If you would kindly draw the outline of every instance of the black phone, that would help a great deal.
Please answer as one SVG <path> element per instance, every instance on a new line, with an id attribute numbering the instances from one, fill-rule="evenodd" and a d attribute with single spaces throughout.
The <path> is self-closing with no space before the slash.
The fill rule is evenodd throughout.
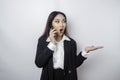
<path id="1" fill-rule="evenodd" d="M 55 38 L 58 36 L 57 32 L 56 34 L 55 32 Z M 52 26 L 51 29 L 54 29 Z"/>

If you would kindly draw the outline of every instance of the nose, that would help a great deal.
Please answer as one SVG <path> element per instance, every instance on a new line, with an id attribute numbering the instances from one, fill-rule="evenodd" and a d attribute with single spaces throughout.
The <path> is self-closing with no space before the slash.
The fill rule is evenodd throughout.
<path id="1" fill-rule="evenodd" d="M 60 23 L 60 27 L 63 27 L 63 24 L 65 23 L 61 22 Z"/>

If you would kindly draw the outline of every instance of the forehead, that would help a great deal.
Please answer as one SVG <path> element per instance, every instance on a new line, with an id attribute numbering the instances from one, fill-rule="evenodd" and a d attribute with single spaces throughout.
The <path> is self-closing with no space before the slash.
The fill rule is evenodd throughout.
<path id="1" fill-rule="evenodd" d="M 57 20 L 61 19 L 65 19 L 65 17 L 61 14 L 59 14 L 55 16 L 54 20 L 56 20 L 59 19 Z"/>

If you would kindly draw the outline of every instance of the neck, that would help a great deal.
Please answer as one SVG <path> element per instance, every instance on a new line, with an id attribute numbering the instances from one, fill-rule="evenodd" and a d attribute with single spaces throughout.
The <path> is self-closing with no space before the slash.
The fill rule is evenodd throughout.
<path id="1" fill-rule="evenodd" d="M 56 40 L 59 42 L 61 39 L 62 41 L 62 37 L 64 36 L 57 36 Z"/>

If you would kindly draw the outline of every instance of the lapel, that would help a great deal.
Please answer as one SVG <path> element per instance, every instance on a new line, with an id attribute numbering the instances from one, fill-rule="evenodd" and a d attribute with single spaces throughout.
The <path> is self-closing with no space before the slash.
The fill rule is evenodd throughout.
<path id="1" fill-rule="evenodd" d="M 66 69 L 69 61 L 67 60 L 69 60 L 70 52 L 70 41 L 66 41 L 65 39 L 64 44 L 64 69 Z"/>
<path id="2" fill-rule="evenodd" d="M 47 72 L 48 70 L 48 74 L 49 80 L 53 80 L 53 58 L 54 57 L 50 58 L 50 61 L 49 59 L 47 70 L 48 68 Z M 46 47 L 49 43 L 48 41 L 46 44 Z"/>
<path id="3" fill-rule="evenodd" d="M 49 76 L 49 80 L 53 80 L 53 58 L 51 58 L 50 61 L 48 68 L 49 69 L 48 72 Z"/>

